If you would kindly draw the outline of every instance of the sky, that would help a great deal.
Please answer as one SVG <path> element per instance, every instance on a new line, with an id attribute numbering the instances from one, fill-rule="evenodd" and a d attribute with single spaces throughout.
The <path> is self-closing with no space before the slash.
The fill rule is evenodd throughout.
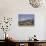
<path id="1" fill-rule="evenodd" d="M 20 21 L 22 21 L 32 19 L 34 18 L 34 15 L 32 14 L 19 14 L 18 19 Z"/>

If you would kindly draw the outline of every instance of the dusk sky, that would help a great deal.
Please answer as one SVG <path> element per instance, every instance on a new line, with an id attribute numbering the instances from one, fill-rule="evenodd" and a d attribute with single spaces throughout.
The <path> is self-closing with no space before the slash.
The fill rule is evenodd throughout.
<path id="1" fill-rule="evenodd" d="M 19 16 L 18 20 L 19 18 L 19 21 L 22 21 L 32 19 L 34 18 L 34 15 L 32 14 L 19 14 L 18 18 Z"/>

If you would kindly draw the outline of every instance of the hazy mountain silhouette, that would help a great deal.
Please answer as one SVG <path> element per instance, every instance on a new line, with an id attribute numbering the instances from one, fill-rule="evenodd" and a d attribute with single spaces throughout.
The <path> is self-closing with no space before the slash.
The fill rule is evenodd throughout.
<path id="1" fill-rule="evenodd" d="M 20 26 L 21 25 L 34 25 L 34 20 L 23 20 L 25 21 L 20 21 L 18 22 Z"/>

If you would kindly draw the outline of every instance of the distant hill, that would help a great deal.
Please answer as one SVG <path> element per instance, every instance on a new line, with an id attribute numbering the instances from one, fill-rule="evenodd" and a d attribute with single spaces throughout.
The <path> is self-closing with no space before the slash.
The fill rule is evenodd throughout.
<path id="1" fill-rule="evenodd" d="M 24 21 L 20 21 L 18 22 L 20 26 L 21 25 L 34 25 L 34 20 L 26 20 Z"/>

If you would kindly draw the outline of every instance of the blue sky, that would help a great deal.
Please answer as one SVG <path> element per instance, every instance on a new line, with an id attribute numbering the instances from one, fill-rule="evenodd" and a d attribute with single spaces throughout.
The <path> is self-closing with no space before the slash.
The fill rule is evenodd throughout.
<path id="1" fill-rule="evenodd" d="M 19 14 L 18 18 L 19 16 L 19 21 L 22 21 L 32 19 L 34 18 L 34 15 L 32 14 Z"/>

